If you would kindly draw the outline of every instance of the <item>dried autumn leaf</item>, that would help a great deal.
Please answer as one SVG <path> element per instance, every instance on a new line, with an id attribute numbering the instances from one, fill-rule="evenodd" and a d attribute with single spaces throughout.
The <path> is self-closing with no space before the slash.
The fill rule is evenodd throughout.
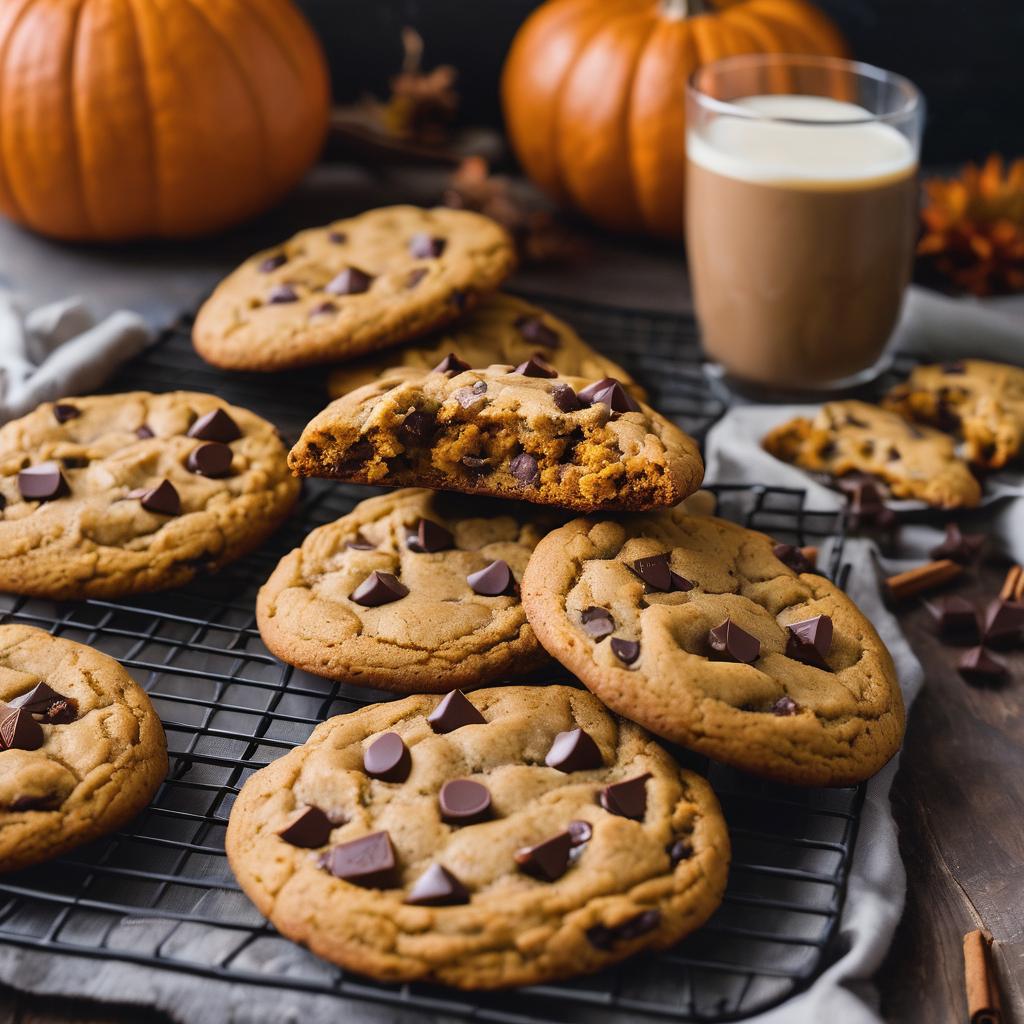
<path id="1" fill-rule="evenodd" d="M 405 27 L 402 33 L 404 56 L 402 71 L 391 80 L 392 94 L 383 112 L 386 128 L 395 135 L 430 144 L 440 144 L 448 138 L 451 124 L 458 110 L 459 98 L 454 88 L 457 72 L 451 65 L 441 65 L 426 73 L 421 68 L 423 48 L 423 39 L 413 28 Z"/>

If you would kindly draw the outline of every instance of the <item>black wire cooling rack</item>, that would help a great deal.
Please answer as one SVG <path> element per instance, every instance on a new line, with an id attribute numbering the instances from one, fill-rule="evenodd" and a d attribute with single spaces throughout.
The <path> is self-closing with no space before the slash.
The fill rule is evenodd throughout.
<path id="1" fill-rule="evenodd" d="M 668 952 L 642 956 L 598 975 L 498 994 L 470 994 L 428 986 L 383 984 L 340 970 L 277 935 L 237 888 L 226 861 L 222 842 L 232 802 L 249 774 L 301 743 L 322 719 L 388 696 L 333 683 L 281 664 L 263 646 L 253 618 L 256 592 L 278 560 L 313 528 L 346 513 L 368 491 L 316 480 L 305 487 L 300 507 L 288 524 L 261 550 L 220 573 L 177 591 L 126 601 L 49 602 L 0 594 L 0 622 L 23 622 L 98 648 L 120 660 L 149 692 L 166 728 L 171 772 L 150 807 L 126 829 L 49 864 L 0 878 L 0 942 L 73 956 L 121 961 L 242 983 L 350 997 L 398 1007 L 505 1024 L 620 1021 L 649 1017 L 691 1021 L 732 1021 L 779 1003 L 808 985 L 841 951 L 838 932 L 864 789 L 799 790 L 767 783 L 676 749 L 678 759 L 709 777 L 722 802 L 733 844 L 733 859 L 725 902 L 708 925 Z M 599 347 L 629 366 L 652 393 L 652 402 L 701 436 L 723 410 L 703 383 L 692 322 L 676 318 L 548 301 Z M 111 390 L 185 388 L 215 392 L 230 402 L 252 407 L 292 436 L 323 403 L 323 374 L 225 375 L 196 360 L 188 342 L 188 321 L 182 321 L 120 375 Z M 800 546 L 830 540 L 829 574 L 843 576 L 843 514 L 809 511 L 803 491 L 768 487 L 720 487 L 720 513 Z"/>

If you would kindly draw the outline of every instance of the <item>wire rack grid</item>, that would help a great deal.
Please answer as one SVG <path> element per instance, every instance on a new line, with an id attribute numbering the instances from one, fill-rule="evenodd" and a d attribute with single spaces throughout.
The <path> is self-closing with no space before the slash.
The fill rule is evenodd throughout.
<path id="1" fill-rule="evenodd" d="M 223 571 L 178 591 L 123 601 L 50 602 L 0 594 L 0 622 L 23 622 L 95 647 L 119 659 L 149 692 L 167 732 L 172 770 L 150 807 L 124 830 L 49 864 L 0 878 L 0 942 L 61 954 L 117 960 L 237 982 L 347 997 L 500 1024 L 668 1018 L 691 1021 L 734 1021 L 782 1001 L 809 984 L 840 951 L 838 932 L 864 789 L 798 790 L 758 780 L 677 749 L 679 760 L 709 777 L 722 802 L 734 847 L 730 881 L 723 905 L 707 926 L 668 952 L 640 957 L 594 976 L 499 994 L 464 993 L 422 985 L 389 985 L 344 972 L 278 936 L 238 889 L 226 862 L 222 840 L 233 800 L 250 774 L 303 741 L 320 721 L 387 696 L 327 681 L 284 665 L 267 652 L 254 623 L 255 594 L 278 560 L 313 528 L 347 513 L 368 492 L 317 480 L 306 486 L 298 513 L 265 547 Z M 651 390 L 653 400 L 702 435 L 721 410 L 703 389 L 690 321 L 576 306 L 557 309 L 610 354 L 621 358 Z M 184 387 L 210 391 L 262 413 L 292 435 L 323 402 L 321 373 L 226 377 L 194 359 L 183 322 L 119 377 L 112 389 Z M 831 576 L 843 574 L 843 516 L 806 509 L 804 491 L 769 487 L 720 487 L 720 513 L 794 544 L 829 542 Z"/>

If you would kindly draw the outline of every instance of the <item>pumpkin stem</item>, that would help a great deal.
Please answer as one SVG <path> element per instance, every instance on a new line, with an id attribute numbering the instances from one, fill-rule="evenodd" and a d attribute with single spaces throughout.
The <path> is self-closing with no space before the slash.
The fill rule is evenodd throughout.
<path id="1" fill-rule="evenodd" d="M 662 12 L 664 17 L 671 19 L 680 20 L 705 13 L 707 9 L 706 0 L 662 0 Z"/>

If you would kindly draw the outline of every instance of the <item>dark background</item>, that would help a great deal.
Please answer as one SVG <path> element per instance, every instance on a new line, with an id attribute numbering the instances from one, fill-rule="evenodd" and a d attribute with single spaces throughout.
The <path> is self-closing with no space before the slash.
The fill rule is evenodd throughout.
<path id="1" fill-rule="evenodd" d="M 982 157 L 994 149 L 1008 156 L 1024 155 L 1024 0 L 817 0 L 839 26 L 857 58 L 905 74 L 921 87 L 928 101 L 929 120 L 925 140 L 924 162 L 944 163 Z M 366 91 L 386 95 L 388 79 L 401 63 L 400 30 L 405 24 L 417 28 L 425 39 L 425 68 L 448 62 L 460 70 L 461 118 L 468 123 L 499 124 L 498 79 L 502 62 L 515 30 L 539 0 L 299 0 L 324 42 L 330 58 L 336 99 L 344 102 Z"/>

